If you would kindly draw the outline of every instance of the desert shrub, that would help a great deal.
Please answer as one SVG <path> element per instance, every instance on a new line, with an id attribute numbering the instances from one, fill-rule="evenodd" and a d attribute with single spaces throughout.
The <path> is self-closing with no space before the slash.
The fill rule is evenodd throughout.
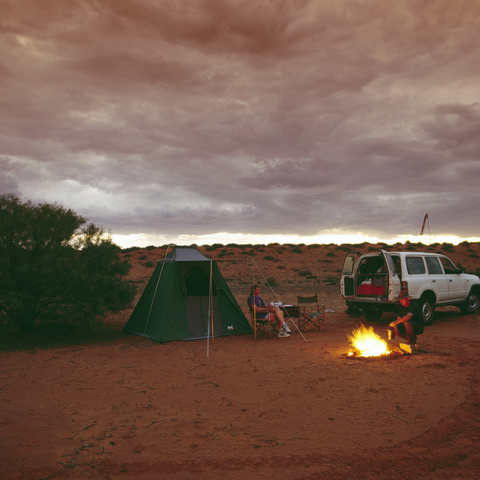
<path id="1" fill-rule="evenodd" d="M 140 247 L 134 246 L 135 247 L 131 247 L 124 249 L 122 249 L 123 254 L 124 253 L 128 253 L 138 250 L 140 250 Z"/>
<path id="2" fill-rule="evenodd" d="M 268 255 L 266 256 L 264 256 L 263 259 L 273 261 L 276 259 L 272 256 Z"/>
<path id="3" fill-rule="evenodd" d="M 269 286 L 268 285 L 272 286 L 272 287 L 277 285 L 276 281 L 274 277 L 271 277 L 267 279 L 265 283 L 265 286 Z"/>
<path id="4" fill-rule="evenodd" d="M 479 255 L 478 255 L 474 253 L 473 254 L 469 254 L 469 257 L 475 258 L 479 258 Z"/>
<path id="5" fill-rule="evenodd" d="M 145 263 L 145 267 L 150 268 L 154 267 L 155 265 L 153 261 L 149 261 Z"/>
<path id="6" fill-rule="evenodd" d="M 312 275 L 310 275 L 305 278 L 308 280 L 316 279 L 319 277 Z"/>
<path id="7" fill-rule="evenodd" d="M 300 248 L 294 248 L 290 251 L 293 253 L 299 254 L 303 253 L 303 250 Z"/>
<path id="8" fill-rule="evenodd" d="M 326 255 L 328 257 L 333 257 L 335 256 L 334 252 L 329 251 Z"/>
<path id="9" fill-rule="evenodd" d="M 349 246 L 343 245 L 339 245 L 335 248 L 338 250 L 349 252 L 351 252 L 352 248 Z"/>
<path id="10" fill-rule="evenodd" d="M 149 251 L 156 249 L 158 247 L 151 245 L 150 245 L 146 247 L 146 250 Z"/>
<path id="11" fill-rule="evenodd" d="M 72 210 L 55 204 L 23 202 L 14 195 L 0 196 L 0 313 L 8 323 L 14 323 L 20 333 L 30 333 L 36 323 L 55 327 L 100 322 L 109 313 L 117 313 L 123 309 L 133 300 L 136 288 L 122 280 L 130 268 L 130 264 L 119 257 L 120 249 L 106 232 Z"/>
<path id="12" fill-rule="evenodd" d="M 139 257 L 139 260 L 145 260 L 147 257 L 147 255 L 143 254 Z"/>
<path id="13" fill-rule="evenodd" d="M 453 244 L 449 243 L 443 243 L 441 247 L 441 249 L 445 251 L 446 252 L 453 252 L 454 250 Z"/>
<path id="14" fill-rule="evenodd" d="M 280 265 L 276 268 L 281 270 L 284 269 L 288 268 L 282 265 Z"/>
<path id="15" fill-rule="evenodd" d="M 301 271 L 297 274 L 300 276 L 306 277 L 307 276 L 312 275 L 312 272 L 308 270 L 304 270 L 302 271 Z"/>

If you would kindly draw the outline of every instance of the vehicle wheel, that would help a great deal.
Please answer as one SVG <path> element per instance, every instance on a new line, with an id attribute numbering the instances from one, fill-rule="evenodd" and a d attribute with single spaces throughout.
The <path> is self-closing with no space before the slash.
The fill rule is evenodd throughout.
<path id="1" fill-rule="evenodd" d="M 428 297 L 422 297 L 418 304 L 424 321 L 425 325 L 431 325 L 433 322 L 435 311 L 435 307 L 432 298 L 427 296 Z"/>
<path id="2" fill-rule="evenodd" d="M 468 295 L 467 300 L 464 304 L 460 305 L 460 309 L 462 313 L 468 314 L 472 314 L 479 310 L 480 304 L 480 296 L 477 292 L 472 292 Z"/>
<path id="3" fill-rule="evenodd" d="M 366 308 L 363 310 L 363 314 L 366 319 L 371 322 L 376 322 L 380 320 L 384 312 L 375 308 Z"/>

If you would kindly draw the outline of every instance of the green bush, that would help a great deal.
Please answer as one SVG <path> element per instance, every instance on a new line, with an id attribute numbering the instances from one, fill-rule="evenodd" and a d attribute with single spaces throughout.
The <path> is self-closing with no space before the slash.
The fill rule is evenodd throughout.
<path id="1" fill-rule="evenodd" d="M 149 261 L 145 263 L 145 267 L 149 268 L 153 268 L 155 266 L 154 262 L 150 261 Z"/>
<path id="2" fill-rule="evenodd" d="M 273 261 L 276 259 L 272 256 L 268 255 L 266 256 L 264 256 L 263 259 Z"/>
<path id="3" fill-rule="evenodd" d="M 122 280 L 130 268 L 130 264 L 119 257 L 120 248 L 112 242 L 110 235 L 72 210 L 53 204 L 44 203 L 36 205 L 29 202 L 22 203 L 19 198 L 13 195 L 0 196 L 0 315 L 17 326 L 19 333 L 30 333 L 36 323 L 57 327 L 68 325 L 100 322 L 109 313 L 117 313 L 122 310 L 133 300 L 136 288 Z"/>
<path id="4" fill-rule="evenodd" d="M 329 251 L 326 256 L 329 257 L 333 257 L 335 256 L 334 252 Z"/>
<path id="5" fill-rule="evenodd" d="M 300 248 L 294 248 L 290 251 L 293 253 L 299 254 L 303 253 L 303 250 Z"/>
<path id="6" fill-rule="evenodd" d="M 269 285 L 273 287 L 277 285 L 276 281 L 274 277 L 271 277 L 267 279 L 265 283 L 265 286 L 267 286 Z"/>

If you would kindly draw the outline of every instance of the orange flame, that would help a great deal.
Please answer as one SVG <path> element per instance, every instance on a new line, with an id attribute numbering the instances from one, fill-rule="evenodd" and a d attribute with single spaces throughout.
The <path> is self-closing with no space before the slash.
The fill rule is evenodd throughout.
<path id="1" fill-rule="evenodd" d="M 360 327 L 352 332 L 352 335 L 347 335 L 354 349 L 359 352 L 357 356 L 368 357 L 386 355 L 390 353 L 387 343 L 378 335 L 373 331 L 373 327 L 366 328 L 363 324 Z M 349 355 L 353 354 L 351 351 Z"/>

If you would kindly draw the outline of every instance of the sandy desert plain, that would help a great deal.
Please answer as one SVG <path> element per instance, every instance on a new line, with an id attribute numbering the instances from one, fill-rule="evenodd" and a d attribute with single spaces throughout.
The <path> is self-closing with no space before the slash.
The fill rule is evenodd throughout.
<path id="1" fill-rule="evenodd" d="M 275 278 L 275 293 L 283 303 L 295 303 L 296 295 L 318 294 L 329 310 L 326 330 L 306 332 L 305 338 L 295 332 L 287 340 L 249 335 L 217 338 L 212 342 L 200 341 L 159 344 L 135 335 L 123 335 L 119 340 L 54 348 L 0 353 L 0 479 L 88 478 L 93 479 L 261 479 L 480 479 L 480 314 L 462 315 L 457 307 L 438 308 L 434 322 L 419 339 L 431 352 L 376 359 L 346 359 L 341 356 L 350 349 L 348 337 L 359 320 L 385 338 L 385 328 L 392 317 L 386 314 L 374 325 L 346 313 L 344 301 L 339 297 L 339 273 L 348 249 L 364 253 L 381 247 L 365 244 L 352 246 L 322 245 L 300 246 L 301 253 L 294 253 L 295 245 L 220 246 L 202 251 L 216 261 L 243 311 L 253 277 L 261 286 L 264 300 L 275 300 L 262 278 Z M 133 264 L 128 279 L 139 287 L 138 298 L 154 270 L 144 265 L 164 258 L 165 248 L 149 248 L 121 252 Z M 460 262 L 469 272 L 480 272 L 480 245 L 476 243 L 456 246 L 432 245 L 427 251 L 444 251 L 456 263 Z M 107 321 L 122 327 L 131 315 L 132 307 Z M 395 245 L 393 250 L 427 250 L 426 245 Z"/>

